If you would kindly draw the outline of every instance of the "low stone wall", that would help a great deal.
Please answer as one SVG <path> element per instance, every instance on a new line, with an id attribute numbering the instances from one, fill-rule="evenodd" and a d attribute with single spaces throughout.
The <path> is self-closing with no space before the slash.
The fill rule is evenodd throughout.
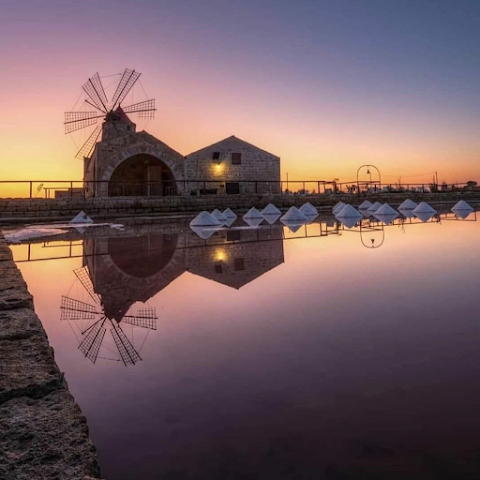
<path id="1" fill-rule="evenodd" d="M 86 420 L 69 391 L 63 375 L 56 364 L 53 352 L 41 323 L 34 311 L 33 300 L 21 275 L 13 261 L 11 252 L 0 233 L 0 430 L 0 478 L 12 480 L 36 479 L 83 480 L 98 478 L 100 474 L 94 446 L 89 437 Z"/>
<path id="2" fill-rule="evenodd" d="M 229 207 L 235 210 L 243 210 L 252 207 L 262 208 L 271 202 L 280 208 L 288 208 L 292 206 L 300 206 L 307 201 L 320 208 L 329 207 L 340 201 L 357 205 L 367 198 L 371 201 L 387 202 L 394 206 L 398 205 L 407 197 L 417 202 L 424 201 L 434 204 L 452 205 L 462 198 L 473 205 L 480 205 L 480 192 L 452 192 L 446 193 L 386 194 L 386 193 L 365 196 L 349 195 L 225 195 L 199 196 L 139 197 L 130 197 L 50 199 L 0 199 L 0 222 L 4 223 L 69 220 L 82 210 L 93 218 L 113 218 L 143 215 L 151 215 L 170 214 L 182 212 L 192 213 L 204 210 L 223 209 Z"/>

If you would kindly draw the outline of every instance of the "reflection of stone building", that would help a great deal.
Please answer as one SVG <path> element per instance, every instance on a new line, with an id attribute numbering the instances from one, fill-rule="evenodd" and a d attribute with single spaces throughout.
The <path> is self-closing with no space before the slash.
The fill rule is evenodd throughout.
<path id="1" fill-rule="evenodd" d="M 136 301 L 145 302 L 163 289 L 186 271 L 237 289 L 254 280 L 284 262 L 282 227 L 277 224 L 266 229 L 221 231 L 206 243 L 188 228 L 183 231 L 173 227 L 154 232 L 141 236 L 136 235 L 84 240 L 84 249 L 85 261 L 90 273 L 96 293 L 101 296 L 106 315 L 110 318 L 121 319 Z"/>

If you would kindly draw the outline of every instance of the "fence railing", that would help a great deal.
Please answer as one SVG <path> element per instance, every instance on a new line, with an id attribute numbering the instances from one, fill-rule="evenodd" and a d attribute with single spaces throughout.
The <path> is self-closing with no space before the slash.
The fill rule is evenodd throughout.
<path id="1" fill-rule="evenodd" d="M 318 180 L 284 181 L 256 180 L 241 180 L 237 181 L 215 180 L 203 180 L 123 181 L 104 181 L 100 180 L 92 181 L 66 180 L 0 180 L 0 198 L 65 198 L 74 197 L 79 198 L 113 196 L 143 196 L 148 197 L 182 195 L 253 194 L 319 194 L 324 195 L 347 194 L 355 195 L 371 193 L 422 192 L 480 191 L 480 187 L 467 183 L 441 184 L 406 184 L 402 185 L 394 184 L 363 183 L 358 186 L 356 182 L 341 182 Z"/>

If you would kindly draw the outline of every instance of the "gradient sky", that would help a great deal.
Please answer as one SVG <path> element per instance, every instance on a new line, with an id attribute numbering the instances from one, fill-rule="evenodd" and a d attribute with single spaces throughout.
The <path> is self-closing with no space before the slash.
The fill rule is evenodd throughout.
<path id="1" fill-rule="evenodd" d="M 149 0 L 126 1 L 2 0 L 0 15 L 0 179 L 82 179 L 82 162 L 73 158 L 76 152 L 73 140 L 63 133 L 63 113 L 71 109 L 79 96 L 82 84 L 97 71 L 103 76 L 117 73 L 128 67 L 142 72 L 142 86 L 157 103 L 157 118 L 147 125 L 148 131 L 184 155 L 233 134 L 282 157 L 282 176 L 289 172 L 290 179 L 328 179 L 353 180 L 360 164 L 373 163 L 380 168 L 385 182 L 428 182 L 437 170 L 440 182 L 480 180 L 480 1 L 298 0 Z M 140 85 L 134 88 L 134 101 L 145 98 Z"/>

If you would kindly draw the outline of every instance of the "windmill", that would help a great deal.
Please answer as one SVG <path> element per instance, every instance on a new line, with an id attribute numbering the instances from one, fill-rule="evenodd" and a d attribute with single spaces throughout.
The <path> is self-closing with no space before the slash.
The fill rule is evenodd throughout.
<path id="1" fill-rule="evenodd" d="M 96 305 L 91 304 L 66 296 L 62 296 L 61 305 L 61 321 L 74 321 L 79 327 L 81 338 L 78 349 L 94 364 L 99 356 L 100 349 L 104 341 L 107 330 L 110 330 L 115 346 L 125 366 L 133 365 L 142 360 L 134 346 L 125 333 L 120 325 L 121 322 L 148 330 L 156 330 L 156 324 L 157 316 L 154 308 L 147 306 L 138 310 L 135 315 L 124 315 L 119 319 L 114 318 L 113 315 L 107 315 L 101 297 L 95 292 L 92 280 L 87 267 L 82 267 L 73 271 L 75 275 Z"/>
<path id="2" fill-rule="evenodd" d="M 121 130 L 119 121 L 124 120 L 130 121 L 126 114 L 137 114 L 140 118 L 153 119 L 156 111 L 154 99 L 150 99 L 124 107 L 120 106 L 139 78 L 141 74 L 135 70 L 125 69 L 114 93 L 109 101 L 98 72 L 90 78 L 82 87 L 87 97 L 84 102 L 96 110 L 65 112 L 65 135 L 98 124 L 99 119 L 103 119 L 102 125 L 97 125 L 74 157 L 82 159 L 90 157 L 101 135 L 103 140 L 129 133 Z"/>

